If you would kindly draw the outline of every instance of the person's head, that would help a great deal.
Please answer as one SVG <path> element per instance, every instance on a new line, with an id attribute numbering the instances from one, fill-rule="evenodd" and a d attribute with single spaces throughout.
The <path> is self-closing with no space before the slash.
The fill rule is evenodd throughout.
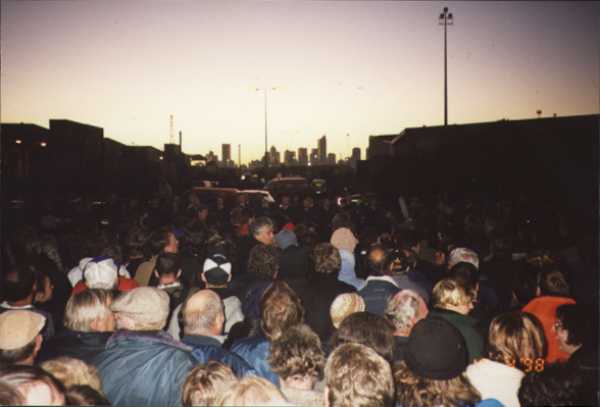
<path id="1" fill-rule="evenodd" d="M 181 311 L 183 316 L 184 326 L 184 331 L 186 335 L 193 335 L 216 336 L 221 334 L 225 320 L 223 305 L 219 296 L 213 290 L 205 289 L 197 292 L 189 297 L 185 302 Z"/>
<path id="2" fill-rule="evenodd" d="M 522 370 L 526 369 L 526 361 L 533 361 L 545 359 L 547 352 L 547 343 L 542 326 L 538 319 L 532 314 L 524 312 L 516 311 L 502 314 L 493 319 L 489 328 L 488 341 L 489 346 L 488 355 L 490 359 Z"/>
<path id="3" fill-rule="evenodd" d="M 311 209 L 314 205 L 314 199 L 310 196 L 306 196 L 303 200 L 303 207 L 306 209 Z"/>
<path id="4" fill-rule="evenodd" d="M 238 380 L 229 366 L 223 364 L 217 361 L 212 360 L 204 364 L 200 364 L 190 371 L 182 387 L 182 403 L 184 407 L 199 406 L 215 406 L 219 398 L 227 393 L 229 390 Z"/>
<path id="5" fill-rule="evenodd" d="M 313 254 L 315 266 L 314 267 L 314 271 L 319 274 L 336 275 L 338 274 L 341 268 L 341 259 L 339 250 L 329 243 L 319 243 L 314 249 Z"/>
<path id="6" fill-rule="evenodd" d="M 40 349 L 43 341 L 41 332 L 46 322 L 46 318 L 40 314 L 32 311 L 24 310 L 10 310 L 0 314 L 0 362 L 8 364 L 14 364 L 33 365 L 36 356 Z"/>
<path id="7" fill-rule="evenodd" d="M 102 382 L 97 370 L 93 365 L 90 365 L 79 359 L 68 357 L 59 357 L 59 358 L 48 360 L 43 363 L 39 366 L 63 384 L 66 389 L 76 385 L 82 385 L 89 386 L 99 392 L 102 392 Z"/>
<path id="8" fill-rule="evenodd" d="M 276 281 L 265 291 L 260 301 L 261 319 L 261 327 L 264 334 L 271 342 L 279 338 L 283 332 L 295 325 L 301 324 L 304 320 L 304 309 L 298 296 L 285 282 L 280 281 Z"/>
<path id="9" fill-rule="evenodd" d="M 110 406 L 110 401 L 105 397 L 103 393 L 87 385 L 74 385 L 76 386 L 69 387 L 65 394 L 66 405 L 73 406 Z"/>
<path id="10" fill-rule="evenodd" d="M 462 284 L 456 279 L 446 278 L 441 280 L 434 286 L 431 301 L 433 307 L 450 310 L 466 315 L 473 309 L 473 303 L 476 299 L 475 294 Z"/>
<path id="11" fill-rule="evenodd" d="M 451 250 L 449 254 L 447 266 L 449 270 L 453 268 L 457 263 L 464 262 L 470 263 L 478 269 L 479 269 L 479 257 L 476 252 L 470 249 L 463 247 L 458 247 Z"/>
<path id="12" fill-rule="evenodd" d="M 345 250 L 351 253 L 354 253 L 355 248 L 358 243 L 358 239 L 354 235 L 352 231 L 347 227 L 338 227 L 333 233 L 330 240 L 330 243 L 339 250 Z"/>
<path id="13" fill-rule="evenodd" d="M 390 407 L 394 405 L 394 385 L 391 368 L 388 362 L 372 349 L 366 346 L 355 343 L 347 343 L 336 348 L 328 357 L 325 368 L 325 379 L 326 383 L 325 396 L 325 407 L 346 407 L 350 406 L 363 407 Z"/>
<path id="14" fill-rule="evenodd" d="M 275 246 L 259 245 L 255 245 L 251 250 L 249 255 L 247 271 L 250 273 L 254 273 L 274 279 L 276 278 L 279 272 L 279 254 L 278 250 Z"/>
<path id="15" fill-rule="evenodd" d="M 284 250 L 291 246 L 298 246 L 298 241 L 295 233 L 291 230 L 285 229 L 280 230 L 275 236 L 275 240 L 278 247 Z"/>
<path id="16" fill-rule="evenodd" d="M 428 313 L 427 303 L 416 293 L 410 290 L 402 290 L 392 297 L 388 302 L 385 309 L 385 316 L 394 326 L 395 330 L 394 335 L 408 337 L 414 325 L 422 319 L 426 317 Z"/>
<path id="17" fill-rule="evenodd" d="M 5 273 L 3 278 L 4 298 L 9 303 L 14 303 L 21 302 L 29 304 L 32 302 L 36 289 L 36 277 L 34 268 L 31 266 L 21 266 L 23 267 L 12 268 Z"/>
<path id="18" fill-rule="evenodd" d="M 232 264 L 226 256 L 217 252 L 207 257 L 203 265 L 203 269 L 201 277 L 207 288 L 216 287 L 224 287 L 231 281 L 232 275 Z"/>
<path id="19" fill-rule="evenodd" d="M 476 292 L 479 287 L 479 270 L 472 263 L 466 262 L 459 262 L 454 265 L 448 272 L 448 277 L 453 279 L 459 282 L 469 291 Z"/>
<path id="20" fill-rule="evenodd" d="M 17 389 L 24 399 L 24 405 L 64 405 L 65 400 L 64 396 L 65 390 L 63 385 L 50 374 L 39 367 L 35 366 L 13 365 L 10 365 L 0 368 L 0 379 Z"/>
<path id="21" fill-rule="evenodd" d="M 405 351 L 404 360 L 397 364 L 394 376 L 396 387 L 396 403 L 405 406 L 415 406 L 432 407 L 441 405 L 446 406 L 475 405 L 480 399 L 479 395 L 463 374 L 468 364 L 468 353 L 465 340 L 460 331 L 447 321 L 438 317 L 428 317 L 418 322 L 411 331 Z"/>
<path id="22" fill-rule="evenodd" d="M 196 214 L 197 219 L 202 222 L 206 222 L 208 218 L 209 213 L 209 209 L 208 206 L 201 203 L 198 206 Z"/>
<path id="23" fill-rule="evenodd" d="M 584 385 L 584 381 L 580 372 L 567 365 L 559 364 L 547 365 L 542 371 L 534 371 L 524 376 L 518 391 L 518 397 L 519 401 L 522 406 L 540 407 L 544 406 L 567 406 L 592 405 L 582 396 Z M 597 393 L 593 392 L 596 398 Z"/>
<path id="24" fill-rule="evenodd" d="M 330 316 L 334 327 L 338 329 L 343 320 L 353 313 L 365 311 L 366 307 L 365 303 L 362 297 L 355 293 L 344 293 L 337 296 L 332 303 L 330 307 Z"/>
<path id="25" fill-rule="evenodd" d="M 561 271 L 554 269 L 546 269 L 541 272 L 539 276 L 538 295 L 547 296 L 557 296 L 568 297 L 570 294 L 570 290 L 569 285 L 564 275 Z"/>
<path id="26" fill-rule="evenodd" d="M 307 325 L 301 324 L 287 329 L 278 339 L 271 344 L 270 353 L 268 360 L 271 370 L 277 374 L 281 380 L 281 384 L 285 387 L 307 390 L 312 389 L 317 380 L 322 376 L 325 360 L 324 352 L 321 348 L 321 343 L 319 337 Z"/>
<path id="27" fill-rule="evenodd" d="M 164 227 L 155 231 L 150 238 L 150 242 L 151 250 L 153 254 L 157 254 L 161 252 L 174 253 L 178 253 L 179 249 L 179 242 L 173 231 L 171 227 Z"/>
<path id="28" fill-rule="evenodd" d="M 597 346 L 598 330 L 598 322 L 593 311 L 587 306 L 579 304 L 563 304 L 556 309 L 556 321 L 553 327 L 554 334 L 558 340 L 559 348 L 565 352 L 571 354 L 584 345 L 591 348 Z"/>
<path id="29" fill-rule="evenodd" d="M 158 255 L 156 259 L 154 274 L 158 279 L 160 285 L 166 285 L 174 283 L 178 281 L 182 273 L 181 266 L 181 261 L 179 255 L 176 253 L 166 253 L 166 252 Z"/>
<path id="30" fill-rule="evenodd" d="M 117 328 L 120 329 L 136 331 L 151 330 L 160 330 L 165 326 L 167 318 L 169 314 L 169 297 L 167 293 L 162 290 L 151 287 L 139 287 L 122 294 L 112 302 L 111 309 L 115 315 Z"/>
<path id="31" fill-rule="evenodd" d="M 290 405 L 286 399 L 276 386 L 267 380 L 263 378 L 251 375 L 249 375 L 229 386 L 226 392 L 220 397 L 217 405 L 222 406 L 263 406 L 267 405 L 280 406 Z"/>
<path id="32" fill-rule="evenodd" d="M 357 343 L 365 345 L 373 349 L 384 358 L 391 363 L 393 360 L 394 338 L 394 326 L 384 318 L 378 315 L 367 312 L 358 312 L 350 315 L 342 321 L 338 329 L 334 334 L 332 338 L 332 349 L 345 343 Z"/>
<path id="33" fill-rule="evenodd" d="M 387 250 L 382 246 L 378 244 L 373 244 L 369 249 L 367 255 L 366 264 L 369 276 L 382 276 L 390 274 L 390 259 Z"/>
<path id="34" fill-rule="evenodd" d="M 91 289 L 111 290 L 116 289 L 118 282 L 118 268 L 113 259 L 105 256 L 102 256 L 91 259 L 85 266 L 83 273 L 83 279 L 87 287 Z"/>
<path id="35" fill-rule="evenodd" d="M 274 225 L 271 219 L 267 217 L 257 217 L 250 225 L 250 231 L 253 237 L 258 241 L 266 245 L 274 245 Z"/>
<path id="36" fill-rule="evenodd" d="M 284 194 L 280 196 L 280 205 L 283 207 L 288 207 L 290 204 L 290 199 L 289 195 L 285 194 Z"/>
<path id="37" fill-rule="evenodd" d="M 114 315 L 110 307 L 113 300 L 113 295 L 111 291 L 103 290 L 87 290 L 72 295 L 69 299 L 65 309 L 64 324 L 67 329 L 80 332 L 107 332 L 114 331 L 115 325 Z"/>

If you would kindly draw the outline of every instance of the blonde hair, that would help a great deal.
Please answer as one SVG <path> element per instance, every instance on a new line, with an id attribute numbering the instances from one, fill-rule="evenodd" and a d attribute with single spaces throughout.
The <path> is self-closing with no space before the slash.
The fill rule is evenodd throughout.
<path id="1" fill-rule="evenodd" d="M 66 389 L 74 386 L 83 385 L 88 386 L 101 393 L 102 393 L 102 384 L 101 379 L 95 367 L 86 363 L 79 359 L 68 357 L 61 357 L 43 362 L 40 367 L 52 375 L 63 384 Z"/>
<path id="2" fill-rule="evenodd" d="M 237 382 L 237 378 L 229 367 L 219 362 L 210 360 L 208 363 L 197 366 L 189 373 L 182 387 L 182 403 L 185 407 L 194 406 L 212 406 L 216 405 L 218 399 L 227 392 L 230 387 Z"/>
<path id="3" fill-rule="evenodd" d="M 261 313 L 261 328 L 267 339 L 271 342 L 275 340 L 287 329 L 298 324 L 303 323 L 305 310 L 302 305 L 301 300 L 295 292 L 290 288 L 288 284 L 282 281 L 275 281 L 270 287 L 266 289 L 261 299 L 260 305 Z"/>
<path id="4" fill-rule="evenodd" d="M 330 316 L 334 327 L 338 329 L 343 320 L 350 315 L 357 312 L 363 312 L 366 308 L 365 303 L 362 297 L 355 293 L 344 293 L 337 296 L 332 303 L 330 307 Z"/>
<path id="5" fill-rule="evenodd" d="M 434 286 L 432 294 L 432 306 L 444 308 L 446 306 L 458 306 L 467 304 L 472 301 L 475 294 L 469 291 L 455 279 L 450 278 L 446 278 L 441 280 Z"/>
<path id="6" fill-rule="evenodd" d="M 325 368 L 325 375 L 327 390 L 326 394 L 329 407 L 353 406 L 360 407 L 391 407 L 394 403 L 394 384 L 391 367 L 387 361 L 371 348 L 355 343 L 347 343 L 336 348 L 328 358 Z"/>
<path id="7" fill-rule="evenodd" d="M 73 331 L 88 332 L 92 332 L 91 324 L 95 321 L 106 317 L 111 312 L 110 305 L 114 297 L 110 291 L 89 289 L 82 292 L 72 295 L 67 302 L 65 310 L 64 323 L 65 327 Z"/>
<path id="8" fill-rule="evenodd" d="M 547 342 L 544 334 L 543 327 L 539 320 L 533 315 L 526 312 L 516 311 L 502 314 L 493 319 L 490 326 L 488 338 L 489 348 L 489 359 L 524 370 L 526 365 L 522 361 L 541 359 L 545 359 L 547 352 Z"/>
<path id="9" fill-rule="evenodd" d="M 425 407 L 473 405 L 480 401 L 481 397 L 478 391 L 474 388 L 466 377 L 462 374 L 454 378 L 447 380 L 436 380 L 423 377 L 416 375 L 409 369 L 404 361 L 400 361 L 395 367 L 394 377 L 396 389 L 396 404 L 408 407 Z"/>
<path id="10" fill-rule="evenodd" d="M 230 387 L 228 391 L 223 394 L 218 403 L 219 406 L 252 406 L 275 405 L 279 406 L 284 405 L 290 405 L 278 388 L 266 379 L 250 375 L 245 377 Z"/>

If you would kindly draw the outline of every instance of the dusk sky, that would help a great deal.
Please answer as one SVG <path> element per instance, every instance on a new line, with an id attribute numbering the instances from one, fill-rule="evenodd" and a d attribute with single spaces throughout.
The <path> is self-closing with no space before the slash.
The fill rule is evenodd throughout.
<path id="1" fill-rule="evenodd" d="M 454 14 L 454 25 L 448 28 L 449 124 L 535 117 L 539 108 L 546 117 L 598 113 L 600 109 L 600 2 L 487 2 L 311 1 L 300 2 L 202 1 L 1 1 L 1 74 L 1 121 L 33 123 L 46 127 L 50 118 L 64 118 L 103 127 L 105 136 L 127 144 L 163 146 L 169 135 L 169 114 L 174 114 L 175 130 L 184 132 L 184 153 L 221 152 L 221 143 L 230 143 L 237 162 L 237 145 L 242 144 L 242 162 L 261 157 L 264 147 L 264 96 L 255 87 L 278 87 L 268 95 L 269 144 L 281 150 L 316 146 L 317 138 L 326 133 L 329 151 L 345 157 L 353 146 L 367 147 L 369 135 L 397 133 L 407 127 L 443 124 L 443 30 L 437 19 L 444 5 Z"/>

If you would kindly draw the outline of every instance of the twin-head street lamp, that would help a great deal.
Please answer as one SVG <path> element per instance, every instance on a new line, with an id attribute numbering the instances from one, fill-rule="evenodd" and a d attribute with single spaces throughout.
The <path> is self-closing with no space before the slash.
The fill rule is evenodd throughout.
<path id="1" fill-rule="evenodd" d="M 453 25 L 453 17 L 452 13 L 449 13 L 447 7 L 444 7 L 442 12 L 439 17 L 439 25 L 444 25 L 444 126 L 447 126 L 448 119 L 447 98 L 447 25 Z"/>

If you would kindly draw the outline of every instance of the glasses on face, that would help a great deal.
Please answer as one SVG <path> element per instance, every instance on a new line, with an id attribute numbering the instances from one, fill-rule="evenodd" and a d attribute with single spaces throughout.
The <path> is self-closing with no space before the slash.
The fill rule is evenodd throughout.
<path id="1" fill-rule="evenodd" d="M 558 331 L 557 330 L 563 329 L 563 326 L 561 322 L 559 321 L 557 321 L 553 324 L 554 330 Z"/>

